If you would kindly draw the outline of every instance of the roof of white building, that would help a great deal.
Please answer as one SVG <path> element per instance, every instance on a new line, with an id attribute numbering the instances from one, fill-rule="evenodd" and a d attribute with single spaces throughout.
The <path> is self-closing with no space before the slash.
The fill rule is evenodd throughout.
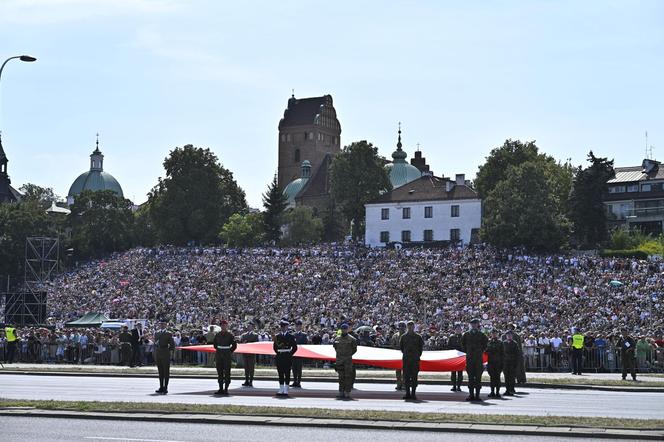
<path id="1" fill-rule="evenodd" d="M 387 203 L 385 202 L 422 201 L 456 200 L 473 199 L 479 199 L 477 192 L 466 184 L 456 184 L 448 179 L 425 175 L 418 179 L 410 182 L 380 196 L 377 200 L 370 204 Z M 447 184 L 449 181 L 451 185 L 451 189 L 447 191 Z"/>

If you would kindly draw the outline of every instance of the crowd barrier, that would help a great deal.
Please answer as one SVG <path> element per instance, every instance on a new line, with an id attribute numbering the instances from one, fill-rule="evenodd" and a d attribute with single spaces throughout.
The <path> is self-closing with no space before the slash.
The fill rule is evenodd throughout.
<path id="1" fill-rule="evenodd" d="M 153 348 L 150 344 L 140 346 L 136 355 L 130 344 L 118 344 L 96 343 L 84 345 L 76 344 L 42 343 L 24 340 L 18 342 L 14 362 L 52 364 L 124 365 L 154 365 Z M 529 372 L 571 372 L 571 353 L 568 347 L 557 349 L 523 346 L 524 368 Z M 583 356 L 583 371 L 589 373 L 620 372 L 622 368 L 621 359 L 619 350 L 612 346 L 585 348 Z M 657 347 L 645 352 L 637 353 L 636 366 L 640 372 L 651 372 L 660 373 L 664 372 L 664 348 Z M 214 366 L 214 353 L 195 352 L 177 349 L 173 352 L 171 364 L 183 366 Z M 260 365 L 273 365 L 273 357 L 259 355 L 256 362 Z M 7 361 L 7 342 L 0 342 L 0 361 Z M 312 367 L 322 367 L 326 363 L 306 360 L 304 365 Z M 238 366 L 242 366 L 242 355 L 233 355 L 234 359 Z"/>

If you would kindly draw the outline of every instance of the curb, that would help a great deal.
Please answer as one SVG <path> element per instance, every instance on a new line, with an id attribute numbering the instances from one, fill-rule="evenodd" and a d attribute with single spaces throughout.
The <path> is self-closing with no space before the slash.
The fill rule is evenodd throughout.
<path id="1" fill-rule="evenodd" d="M 664 430 L 639 430 L 581 427 L 550 427 L 540 426 L 450 423 L 403 422 L 395 421 L 372 421 L 294 417 L 277 417 L 242 415 L 213 415 L 172 413 L 128 413 L 106 412 L 80 412 L 32 409 L 0 409 L 0 416 L 37 417 L 75 419 L 184 423 L 284 426 L 291 427 L 295 425 L 317 428 L 330 428 L 364 430 L 421 431 L 425 432 L 491 434 L 533 436 L 626 439 L 653 440 L 663 440 Z"/>
<path id="2" fill-rule="evenodd" d="M 664 385 L 660 387 L 636 387 L 608 386 L 584 384 L 564 384 L 532 383 L 518 384 L 522 388 L 570 390 L 586 390 L 620 392 L 664 393 Z M 94 377 L 120 377 L 143 378 L 155 378 L 157 373 L 110 373 L 52 371 L 33 371 L 11 370 L 0 370 L 0 375 L 4 374 L 42 376 L 71 376 Z M 213 374 L 203 373 L 199 375 L 187 374 L 175 374 L 171 373 L 170 378 L 193 379 L 217 379 Z M 383 378 L 358 378 L 355 383 L 395 384 L 395 380 Z M 305 382 L 324 382 L 336 383 L 338 379 L 331 377 L 302 377 Z M 417 381 L 423 385 L 451 385 L 450 381 L 424 380 Z M 264 381 L 272 381 L 277 382 L 278 378 L 274 376 L 256 376 L 253 380 Z M 244 380 L 244 376 L 231 376 L 232 380 Z M 481 386 L 486 387 L 490 386 L 489 382 L 483 381 Z"/>

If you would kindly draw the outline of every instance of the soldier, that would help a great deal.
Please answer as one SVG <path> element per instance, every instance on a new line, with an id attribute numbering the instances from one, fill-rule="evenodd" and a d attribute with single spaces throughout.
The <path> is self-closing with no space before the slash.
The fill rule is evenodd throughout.
<path id="1" fill-rule="evenodd" d="M 636 381 L 635 356 L 636 341 L 630 336 L 626 328 L 621 328 L 621 337 L 620 337 L 617 344 L 620 349 L 622 370 L 622 380 L 625 380 L 629 369 L 629 371 L 633 380 Z"/>
<path id="2" fill-rule="evenodd" d="M 291 387 L 297 388 L 301 388 L 301 382 L 303 366 L 303 358 L 294 358 L 292 367 L 293 381 Z M 297 345 L 303 345 L 308 344 L 308 337 L 306 333 L 302 331 L 302 322 L 299 318 L 296 322 L 296 331 L 294 334 L 294 338 Z"/>
<path id="3" fill-rule="evenodd" d="M 468 383 L 469 391 L 469 395 L 466 400 L 469 401 L 481 401 L 480 394 L 481 384 L 481 380 L 483 369 L 483 355 L 488 343 L 488 339 L 485 334 L 480 331 L 480 319 L 474 319 L 470 321 L 471 329 L 462 335 L 461 345 L 463 350 L 466 354 L 466 369 L 469 378 Z"/>
<path id="4" fill-rule="evenodd" d="M 280 387 L 277 396 L 288 396 L 288 392 L 293 356 L 297 350 L 297 344 L 293 336 L 289 333 L 288 329 L 290 324 L 288 320 L 282 319 L 280 323 L 281 332 L 277 334 L 274 338 L 273 348 L 276 354 L 275 361 L 278 373 Z"/>
<path id="5" fill-rule="evenodd" d="M 462 351 L 461 341 L 462 335 L 462 328 L 460 324 L 456 324 L 454 327 L 454 334 L 449 337 L 448 344 L 448 349 L 453 350 Z M 461 387 L 463 380 L 463 371 L 452 371 L 451 376 L 452 387 L 451 391 L 461 391 Z"/>
<path id="6" fill-rule="evenodd" d="M 171 333 L 166 329 L 167 325 L 166 320 L 161 320 L 159 323 L 159 329 L 155 335 L 154 343 L 155 353 L 155 358 L 158 369 L 160 388 L 154 392 L 160 394 L 167 394 L 170 375 L 170 365 L 171 353 L 175 348 L 175 343 Z"/>
<path id="7" fill-rule="evenodd" d="M 402 321 L 398 321 L 398 328 L 390 338 L 390 346 L 394 349 L 400 350 L 400 338 L 406 331 L 406 324 Z M 397 382 L 395 390 L 399 391 L 403 389 L 403 385 L 402 370 L 397 368 L 396 373 L 396 380 Z"/>
<path id="8" fill-rule="evenodd" d="M 121 360 L 120 365 L 131 365 L 132 361 L 132 349 L 131 345 L 132 337 L 128 330 L 128 326 L 124 325 L 120 334 L 119 338 L 121 354 Z"/>
<path id="9" fill-rule="evenodd" d="M 498 330 L 494 328 L 491 332 L 491 339 L 490 339 L 487 347 L 488 363 L 487 369 L 490 376 L 490 382 L 491 392 L 487 397 L 496 398 L 501 398 L 500 392 L 501 384 L 501 372 L 503 369 L 503 360 L 504 350 L 503 343 L 499 338 L 499 334 Z"/>
<path id="10" fill-rule="evenodd" d="M 518 345 L 513 338 L 513 330 L 508 330 L 505 335 L 505 339 L 503 343 L 503 364 L 506 390 L 504 394 L 506 396 L 514 396 L 515 392 L 515 382 L 517 363 L 519 356 L 519 350 Z"/>
<path id="11" fill-rule="evenodd" d="M 516 324 L 511 323 L 507 325 L 507 329 L 512 332 L 512 340 L 516 343 L 518 350 L 517 366 L 514 372 L 514 379 L 515 383 L 526 383 L 525 370 L 523 359 L 523 352 L 522 341 L 520 335 L 516 331 Z M 506 336 L 502 337 L 505 341 Z"/>
<path id="12" fill-rule="evenodd" d="M 420 361 L 424 346 L 424 341 L 421 335 L 417 334 L 414 329 L 415 325 L 412 320 L 407 322 L 407 331 L 400 339 L 400 349 L 403 355 L 402 362 L 405 387 L 406 387 L 406 394 L 402 399 L 409 400 L 417 400 L 416 396 L 416 392 Z"/>
<path id="13" fill-rule="evenodd" d="M 253 382 L 255 369 L 256 355 L 254 354 L 243 354 L 243 363 L 245 375 L 245 381 L 241 386 L 253 387 Z M 254 331 L 254 325 L 250 322 L 247 326 L 247 330 L 241 337 L 241 343 L 249 343 L 258 342 L 258 335 Z"/>
<path id="14" fill-rule="evenodd" d="M 336 399 L 351 399 L 351 393 L 354 381 L 354 375 L 352 357 L 357 351 L 357 340 L 348 333 L 349 325 L 344 322 L 341 326 L 340 335 L 338 335 L 333 344 L 336 353 L 335 370 L 338 372 L 339 394 Z"/>
<path id="15" fill-rule="evenodd" d="M 231 380 L 231 373 L 232 353 L 237 349 L 237 343 L 233 334 L 228 331 L 228 321 L 222 320 L 220 324 L 221 330 L 214 336 L 213 343 L 215 350 L 215 360 L 218 379 L 219 390 L 214 394 L 219 395 L 228 395 L 228 390 Z"/>

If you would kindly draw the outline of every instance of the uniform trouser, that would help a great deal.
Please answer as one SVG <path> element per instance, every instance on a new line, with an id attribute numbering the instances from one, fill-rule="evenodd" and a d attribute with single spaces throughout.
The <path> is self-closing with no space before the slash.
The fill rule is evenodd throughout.
<path id="1" fill-rule="evenodd" d="M 252 382 L 254 378 L 255 365 L 256 359 L 256 355 L 250 354 L 244 354 L 243 357 L 245 377 L 245 382 Z"/>
<path id="2" fill-rule="evenodd" d="M 468 386 L 472 395 L 473 389 L 477 389 L 481 388 L 481 378 L 483 370 L 483 362 L 482 355 L 481 351 L 478 355 L 466 354 L 466 370 L 468 374 Z"/>
<path id="3" fill-rule="evenodd" d="M 463 381 L 463 371 L 453 371 L 451 374 L 451 379 L 453 386 L 460 388 Z"/>
<path id="4" fill-rule="evenodd" d="M 303 359 L 301 358 L 293 358 L 292 365 L 292 373 L 293 383 L 297 385 L 299 385 L 301 382 L 303 367 Z"/>
<path id="5" fill-rule="evenodd" d="M 231 363 L 232 361 L 230 352 L 227 354 L 217 354 L 215 362 L 216 362 L 216 368 L 218 376 L 218 383 L 220 389 L 227 388 L 231 381 Z"/>
<path id="6" fill-rule="evenodd" d="M 526 383 L 526 374 L 523 353 L 520 353 L 519 357 L 517 361 L 516 378 L 517 382 L 522 383 Z"/>
<path id="7" fill-rule="evenodd" d="M 155 353 L 155 357 L 158 370 L 159 380 L 160 384 L 160 388 L 166 389 L 168 386 L 170 375 L 170 351 L 163 351 L 157 350 Z"/>
<path id="8" fill-rule="evenodd" d="M 132 349 L 130 344 L 122 344 L 121 347 L 121 365 L 132 365 Z"/>
<path id="9" fill-rule="evenodd" d="M 7 342 L 7 354 L 6 361 L 9 363 L 13 363 L 17 346 L 16 341 L 11 341 L 13 342 Z"/>
<path id="10" fill-rule="evenodd" d="M 627 375 L 628 371 L 633 379 L 636 379 L 636 374 L 635 363 L 634 359 L 631 355 L 621 356 L 622 374 L 622 378 L 625 379 Z"/>
<path id="11" fill-rule="evenodd" d="M 506 392 L 511 392 L 512 394 L 515 390 L 515 381 L 517 362 L 516 360 L 505 360 L 503 370 L 504 368 L 504 372 Z"/>
<path id="12" fill-rule="evenodd" d="M 141 365 L 142 361 L 140 355 L 140 345 L 132 345 L 132 353 L 131 364 L 129 365 L 137 365 L 135 364 Z"/>
<path id="13" fill-rule="evenodd" d="M 573 373 L 577 374 L 581 374 L 582 370 L 583 349 L 580 349 L 572 348 L 572 353 L 571 353 Z"/>
<path id="14" fill-rule="evenodd" d="M 491 363 L 487 365 L 487 370 L 490 376 L 490 385 L 491 389 L 496 391 L 498 393 L 501 387 L 501 378 L 502 364 L 497 363 L 491 364 Z"/>
<path id="15" fill-rule="evenodd" d="M 339 391 L 349 393 L 352 391 L 355 376 L 355 372 L 352 360 L 348 360 L 346 361 L 337 361 L 335 364 L 335 369 L 338 373 Z"/>
<path id="16" fill-rule="evenodd" d="M 402 370 L 396 370 L 396 378 L 397 388 L 402 388 L 403 386 Z"/>
<path id="17" fill-rule="evenodd" d="M 404 384 L 406 388 L 416 388 L 418 384 L 418 377 L 420 365 L 420 361 L 419 358 L 411 357 L 404 357 L 402 361 L 403 365 Z"/>
<path id="18" fill-rule="evenodd" d="M 290 384 L 290 375 L 293 357 L 289 354 L 285 356 L 277 355 L 276 358 L 276 364 L 279 380 L 279 385 Z"/>

